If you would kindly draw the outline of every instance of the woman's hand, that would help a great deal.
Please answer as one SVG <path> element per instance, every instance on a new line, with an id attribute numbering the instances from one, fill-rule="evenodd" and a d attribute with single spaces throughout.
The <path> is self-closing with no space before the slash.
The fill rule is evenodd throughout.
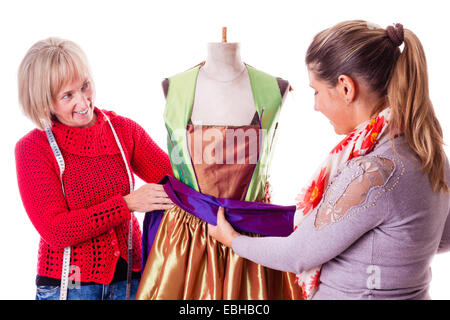
<path id="1" fill-rule="evenodd" d="M 226 246 L 230 248 L 232 247 L 232 241 L 237 237 L 241 235 L 234 230 L 230 223 L 226 219 L 224 213 L 224 208 L 220 207 L 217 214 L 217 226 L 212 225 L 208 223 L 208 234 L 212 237 Z"/>
<path id="2" fill-rule="evenodd" d="M 138 189 L 123 197 L 130 211 L 145 212 L 156 210 L 163 210 L 170 209 L 174 205 L 170 198 L 167 195 L 162 185 L 151 183 L 144 185 Z"/>

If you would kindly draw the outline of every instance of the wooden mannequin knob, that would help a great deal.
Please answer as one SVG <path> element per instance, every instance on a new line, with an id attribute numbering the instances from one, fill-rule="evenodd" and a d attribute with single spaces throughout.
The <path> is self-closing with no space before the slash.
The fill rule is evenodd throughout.
<path id="1" fill-rule="evenodd" d="M 223 27 L 222 30 L 222 42 L 225 43 L 227 42 L 227 27 Z"/>

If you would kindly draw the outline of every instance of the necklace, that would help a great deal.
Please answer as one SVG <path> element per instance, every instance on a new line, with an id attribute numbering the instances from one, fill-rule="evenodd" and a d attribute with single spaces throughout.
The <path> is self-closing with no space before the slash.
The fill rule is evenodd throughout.
<path id="1" fill-rule="evenodd" d="M 241 77 L 246 69 L 246 67 L 244 66 L 242 71 L 234 78 L 230 80 L 221 80 L 215 79 L 209 76 L 208 75 L 204 70 L 202 73 L 203 75 L 209 79 L 217 82 L 226 83 L 230 83 L 236 80 Z M 201 69 L 200 70 L 201 72 Z"/>

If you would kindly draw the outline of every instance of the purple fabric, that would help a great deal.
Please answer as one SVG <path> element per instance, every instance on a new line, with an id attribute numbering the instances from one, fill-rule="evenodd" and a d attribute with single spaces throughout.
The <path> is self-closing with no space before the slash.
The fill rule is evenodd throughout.
<path id="1" fill-rule="evenodd" d="M 177 206 L 212 225 L 217 225 L 217 213 L 219 206 L 224 207 L 226 218 L 235 229 L 239 231 L 255 233 L 267 236 L 287 236 L 293 232 L 293 222 L 294 214 L 296 209 L 295 205 L 291 206 L 281 206 L 272 204 L 219 198 L 200 193 L 184 184 L 173 177 L 167 175 L 160 181 L 169 197 Z M 163 214 L 163 211 L 153 211 L 146 213 L 143 225 L 143 264 L 144 266 L 151 248 Z"/>
<path id="2" fill-rule="evenodd" d="M 255 233 L 267 236 L 287 236 L 293 232 L 293 219 L 296 206 L 282 206 L 259 202 L 253 202 L 237 200 L 233 200 L 225 198 L 218 198 L 208 195 L 200 193 L 189 187 L 171 176 L 166 176 L 162 181 L 164 189 L 173 202 L 182 209 L 207 222 L 213 225 L 217 225 L 217 213 L 219 206 L 224 207 L 226 218 L 236 230 Z"/>
<path id="3" fill-rule="evenodd" d="M 143 223 L 142 251 L 142 266 L 141 270 L 143 271 L 154 240 L 164 213 L 164 210 L 157 210 L 146 213 Z"/>

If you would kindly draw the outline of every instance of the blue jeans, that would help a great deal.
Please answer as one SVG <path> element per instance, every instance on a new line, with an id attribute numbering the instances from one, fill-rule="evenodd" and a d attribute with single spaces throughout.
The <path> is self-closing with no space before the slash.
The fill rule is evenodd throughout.
<path id="1" fill-rule="evenodd" d="M 98 284 L 86 285 L 82 285 L 78 288 L 68 289 L 67 300 L 126 300 L 126 287 L 127 281 L 121 281 L 106 285 Z M 60 292 L 60 286 L 37 286 L 36 296 L 36 300 L 59 300 Z M 130 300 L 134 300 L 136 295 L 139 284 L 139 279 L 134 279 L 131 281 Z"/>

